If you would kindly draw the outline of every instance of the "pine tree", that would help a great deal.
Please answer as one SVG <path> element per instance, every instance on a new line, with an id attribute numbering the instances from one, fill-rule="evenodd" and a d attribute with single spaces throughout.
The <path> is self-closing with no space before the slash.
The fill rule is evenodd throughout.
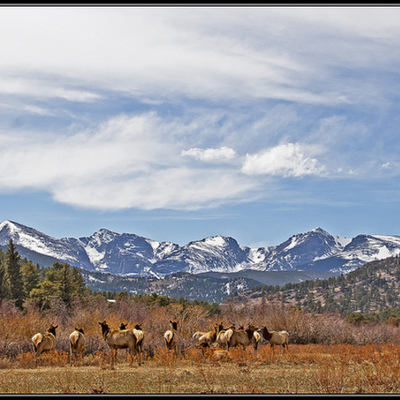
<path id="1" fill-rule="evenodd" d="M 24 290 L 25 298 L 28 298 L 32 289 L 38 287 L 40 279 L 40 275 L 38 269 L 38 267 L 34 265 L 32 261 L 28 261 L 23 265 L 21 269 L 23 285 Z"/>
<path id="2" fill-rule="evenodd" d="M 79 297 L 84 295 L 87 290 L 86 285 L 84 278 L 82 274 L 77 267 L 73 267 L 70 272 L 72 291 L 73 295 Z"/>
<path id="3" fill-rule="evenodd" d="M 56 299 L 62 300 L 65 305 L 70 306 L 74 297 L 82 297 L 86 291 L 85 281 L 79 269 L 75 267 L 71 267 L 68 263 L 63 264 L 56 262 L 46 271 L 46 279 L 30 291 L 30 299 L 38 304 L 39 306 L 44 307 L 45 305 L 50 306 L 50 303 Z"/>
<path id="4" fill-rule="evenodd" d="M 8 283 L 6 277 L 5 257 L 3 257 L 3 254 L 1 248 L 0 250 L 0 299 L 8 298 L 9 296 Z"/>
<path id="5" fill-rule="evenodd" d="M 24 299 L 24 294 L 22 278 L 20 263 L 21 258 L 11 238 L 9 244 L 7 248 L 6 255 L 6 263 L 5 261 L 6 269 L 6 278 L 8 282 L 9 290 L 9 296 L 11 300 L 15 302 L 18 307 L 21 307 Z"/>

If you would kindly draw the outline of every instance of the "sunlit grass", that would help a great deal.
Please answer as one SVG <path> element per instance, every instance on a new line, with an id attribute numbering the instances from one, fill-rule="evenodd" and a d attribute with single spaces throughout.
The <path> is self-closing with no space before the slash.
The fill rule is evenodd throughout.
<path id="1" fill-rule="evenodd" d="M 30 353 L 24 354 L 13 360 L 2 360 L 3 367 L 0 371 L 0 392 L 5 394 L 18 393 L 80 393 L 84 394 L 97 393 L 131 393 L 154 394 L 191 393 L 205 394 L 220 393 L 267 393 L 274 394 L 294 393 L 301 394 L 324 393 L 338 394 L 343 393 L 400 393 L 400 347 L 388 345 L 291 345 L 288 352 L 278 349 L 272 350 L 269 345 L 262 345 L 256 354 L 252 349 L 230 349 L 229 358 L 216 361 L 211 351 L 204 355 L 196 349 L 190 349 L 177 355 L 163 347 L 156 349 L 154 356 L 150 358 L 145 357 L 144 365 L 131 367 L 125 360 L 118 362 L 114 370 L 110 370 L 108 357 L 103 354 L 85 358 L 84 366 L 70 366 L 66 354 L 48 354 L 38 360 Z"/>

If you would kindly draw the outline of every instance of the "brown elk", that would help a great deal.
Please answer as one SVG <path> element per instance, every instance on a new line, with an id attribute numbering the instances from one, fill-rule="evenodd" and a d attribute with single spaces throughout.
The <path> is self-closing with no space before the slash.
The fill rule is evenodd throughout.
<path id="1" fill-rule="evenodd" d="M 227 361 L 231 360 L 231 355 L 230 357 L 229 351 L 222 349 L 218 348 L 212 349 L 211 347 L 212 353 L 211 359 L 215 361 Z"/>
<path id="2" fill-rule="evenodd" d="M 171 327 L 171 329 L 166 331 L 164 334 L 164 338 L 166 346 L 168 350 L 174 350 L 176 355 L 177 353 L 177 340 L 178 338 L 177 333 L 177 329 L 178 321 L 170 321 Z"/>
<path id="3" fill-rule="evenodd" d="M 127 329 L 128 323 L 124 323 L 122 321 L 118 329 L 120 330 L 124 330 Z M 129 348 L 124 349 L 126 350 L 126 362 L 128 359 Z M 116 356 L 116 361 L 119 361 L 118 356 Z"/>
<path id="4" fill-rule="evenodd" d="M 219 325 L 215 324 L 213 330 L 209 331 L 196 331 L 192 336 L 192 338 L 197 339 L 199 343 L 200 344 L 205 343 L 210 346 L 211 345 L 215 342 L 217 334 L 219 330 Z"/>
<path id="5" fill-rule="evenodd" d="M 85 339 L 84 332 L 82 328 L 75 328 L 75 330 L 71 333 L 69 337 L 70 345 L 70 360 L 71 362 L 73 358 L 75 363 L 77 363 L 78 355 L 78 353 L 81 360 L 81 364 L 83 365 L 83 361 L 85 345 Z"/>
<path id="6" fill-rule="evenodd" d="M 284 349 L 288 349 L 288 345 L 289 335 L 287 331 L 268 331 L 267 327 L 265 326 L 260 329 L 259 330 L 264 338 L 265 340 L 269 341 L 270 345 L 273 349 L 274 345 L 281 345 Z"/>
<path id="7" fill-rule="evenodd" d="M 228 341 L 232 335 L 236 325 L 232 324 L 228 329 L 224 329 L 221 322 L 218 327 L 218 332 L 216 340 L 217 344 L 218 344 L 223 347 L 229 348 L 228 345 Z"/>
<path id="8" fill-rule="evenodd" d="M 51 324 L 46 333 L 42 334 L 43 333 L 36 333 L 31 339 L 33 344 L 36 357 L 40 356 L 44 352 L 46 352 L 54 350 L 57 342 L 56 337 L 56 329 L 58 325 L 55 326 Z"/>
<path id="9" fill-rule="evenodd" d="M 127 328 L 128 324 L 127 322 L 126 324 L 122 322 L 121 323 L 119 327 L 119 330 L 125 330 Z"/>
<path id="10" fill-rule="evenodd" d="M 144 333 L 142 328 L 142 324 L 136 324 L 133 330 L 132 330 L 136 338 L 137 348 L 137 353 L 136 353 L 139 360 L 139 366 L 142 362 L 143 345 L 144 337 Z M 124 330 L 127 328 L 128 324 L 127 322 L 126 324 L 121 322 L 119 329 L 120 330 Z"/>
<path id="11" fill-rule="evenodd" d="M 117 350 L 124 348 L 129 348 L 131 355 L 137 353 L 137 345 L 136 338 L 132 330 L 124 329 L 126 330 L 119 330 L 115 329 L 111 330 L 106 321 L 98 323 L 101 325 L 102 335 L 104 339 L 108 345 L 111 351 L 111 363 L 110 368 L 113 369 L 115 361 Z M 133 361 L 133 357 L 132 355 L 130 364 L 132 367 Z M 138 363 L 140 366 L 140 359 L 138 359 Z"/>
<path id="12" fill-rule="evenodd" d="M 257 329 L 253 325 L 249 325 L 247 329 L 241 327 L 237 330 L 234 328 L 229 328 L 232 330 L 232 334 L 227 339 L 228 350 L 232 347 L 242 346 L 244 350 L 249 344 L 253 344 L 254 350 L 257 350 L 258 344 L 257 337 L 255 337 L 254 333 Z M 258 337 L 259 340 L 259 334 Z"/>
<path id="13" fill-rule="evenodd" d="M 142 328 L 142 324 L 137 324 L 134 326 L 133 333 L 136 338 L 136 344 L 138 361 L 139 365 L 142 363 L 143 344 L 144 340 L 144 333 Z"/>
<path id="14" fill-rule="evenodd" d="M 205 348 L 209 348 L 216 340 L 219 329 L 219 325 L 215 323 L 214 329 L 211 331 L 206 332 L 198 331 L 193 334 L 193 338 L 198 340 L 198 345 L 202 350 L 204 354 L 204 352 Z"/>

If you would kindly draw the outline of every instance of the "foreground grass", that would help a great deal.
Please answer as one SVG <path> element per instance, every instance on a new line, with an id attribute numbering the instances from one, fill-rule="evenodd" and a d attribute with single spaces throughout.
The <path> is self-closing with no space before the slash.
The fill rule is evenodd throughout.
<path id="1" fill-rule="evenodd" d="M 186 350 L 184 355 L 176 356 L 164 348 L 158 349 L 154 357 L 146 360 L 143 365 L 130 367 L 123 355 L 114 370 L 110 370 L 107 358 L 102 355 L 85 358 L 84 366 L 69 366 L 66 355 L 50 355 L 43 357 L 36 365 L 30 354 L 22 355 L 15 360 L 2 360 L 0 367 L 0 393 L 79 393 L 83 394 L 96 393 L 139 393 L 144 394 L 199 393 L 296 393 L 300 394 L 321 393 L 400 393 L 400 347 L 388 344 L 359 346 L 347 345 L 291 345 L 287 354 L 278 349 L 273 352 L 269 346 L 261 345 L 256 355 L 250 348 L 245 351 L 234 349 L 230 352 L 229 357 L 218 361 L 210 354 L 203 356 L 198 350 L 192 349 Z"/>

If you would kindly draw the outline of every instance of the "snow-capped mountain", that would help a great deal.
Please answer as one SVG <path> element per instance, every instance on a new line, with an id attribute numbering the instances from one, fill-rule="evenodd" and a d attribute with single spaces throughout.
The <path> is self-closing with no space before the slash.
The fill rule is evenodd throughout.
<path id="1" fill-rule="evenodd" d="M 320 228 L 316 228 L 308 232 L 294 235 L 280 245 L 256 249 L 251 249 L 251 255 L 252 261 L 256 264 L 258 269 L 263 270 L 287 270 L 310 269 L 306 267 L 315 261 L 327 259 L 338 254 L 343 251 L 346 245 L 352 241 L 349 239 L 332 235 Z"/>
<path id="2" fill-rule="evenodd" d="M 197 241 L 191 242 L 183 247 L 179 247 L 161 260 L 156 263 L 153 267 L 154 272 L 161 275 L 169 274 L 173 271 L 182 271 L 194 274 L 211 271 L 220 272 L 236 272 L 250 267 L 251 262 L 248 256 L 250 249 L 239 245 L 235 239 L 218 235 Z"/>
<path id="3" fill-rule="evenodd" d="M 105 229 L 101 229 L 89 237 L 84 237 L 79 239 L 67 238 L 61 239 L 62 242 L 67 243 L 83 248 L 89 259 L 94 270 L 110 272 L 120 275 L 153 275 L 151 270 L 153 265 L 180 247 L 177 244 L 154 241 L 134 234 L 125 233 L 121 234 Z"/>
<path id="4" fill-rule="evenodd" d="M 159 277 L 179 272 L 186 272 L 197 274 L 211 271 L 215 272 L 230 273 L 246 270 L 269 271 L 284 271 L 307 270 L 339 272 L 346 273 L 367 262 L 400 254 L 400 236 L 368 235 L 359 235 L 352 239 L 332 235 L 320 228 L 294 235 L 279 245 L 254 249 L 240 245 L 234 238 L 221 236 L 210 237 L 181 246 L 168 242 L 160 242 L 129 233 L 117 233 L 103 228 L 89 237 L 56 239 L 16 222 L 5 221 L 0 224 L 0 247 L 5 248 L 11 238 L 16 245 L 20 254 L 42 265 L 50 265 L 55 261 L 66 262 L 90 271 L 101 271 L 123 276 L 152 276 Z"/>
<path id="5" fill-rule="evenodd" d="M 92 264 L 87 254 L 83 248 L 49 236 L 34 229 L 15 222 L 5 221 L 0 224 L 0 247 L 4 249 L 8 244 L 11 238 L 17 246 L 21 256 L 26 257 L 31 260 L 43 265 L 50 265 L 56 261 L 68 262 L 72 265 L 78 265 L 82 268 L 87 269 L 92 269 Z"/>

